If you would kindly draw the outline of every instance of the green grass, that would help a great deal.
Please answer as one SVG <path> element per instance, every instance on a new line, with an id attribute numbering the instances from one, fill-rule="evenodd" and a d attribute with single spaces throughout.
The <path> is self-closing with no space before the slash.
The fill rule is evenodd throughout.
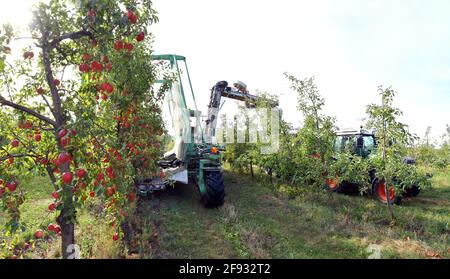
<path id="1" fill-rule="evenodd" d="M 405 199 L 402 205 L 393 207 L 399 223 L 393 227 L 389 227 L 389 216 L 386 207 L 368 197 L 350 196 L 324 193 L 300 186 L 294 191 L 298 194 L 293 197 L 291 186 L 278 184 L 270 185 L 266 177 L 262 175 L 253 180 L 248 176 L 227 170 L 225 178 L 227 196 L 224 206 L 218 209 L 206 210 L 199 204 L 197 190 L 192 186 L 181 185 L 157 194 L 147 200 L 139 202 L 137 215 L 133 217 L 132 237 L 126 246 L 111 240 L 112 230 L 106 223 L 98 203 L 94 200 L 79 215 L 76 236 L 83 258 L 368 258 L 367 247 L 372 244 L 380 245 L 382 258 L 450 258 L 450 174 L 437 172 L 433 178 L 433 188 L 422 193 L 417 198 Z M 35 229 L 54 220 L 54 216 L 47 216 L 45 212 L 52 189 L 45 179 L 38 178 L 28 186 L 35 199 L 28 199 L 22 209 L 24 221 L 30 225 L 23 238 L 29 237 Z M 26 253 L 25 257 L 39 257 L 58 258 L 60 241 L 56 238 L 47 242 L 40 242 L 32 252 Z"/>
<path id="2" fill-rule="evenodd" d="M 449 199 L 450 179 L 449 175 L 439 174 L 433 178 L 434 188 L 423 193 L 417 198 L 405 199 L 402 205 L 394 208 L 398 223 L 395 227 L 389 227 L 389 217 L 386 207 L 367 197 L 319 193 L 306 189 L 293 199 L 280 192 L 278 187 L 271 186 L 263 179 L 253 180 L 247 176 L 228 172 L 226 176 L 227 197 L 225 205 L 219 209 L 205 211 L 198 202 L 197 191 L 190 186 L 180 186 L 174 190 L 162 193 L 146 204 L 147 210 L 146 215 L 150 223 L 155 222 L 160 223 L 158 246 L 156 251 L 143 257 L 184 258 L 354 258 L 367 258 L 367 247 L 372 244 L 380 245 L 383 258 L 421 258 L 440 257 L 449 258 L 450 241 L 448 236 L 450 231 Z"/>
<path id="3" fill-rule="evenodd" d="M 50 246 L 51 240 L 44 240 L 34 241 L 34 233 L 37 229 L 41 229 L 45 230 L 50 223 L 55 223 L 56 214 L 48 213 L 47 210 L 48 206 L 52 201 L 51 194 L 54 190 L 47 177 L 37 177 L 26 184 L 21 185 L 26 193 L 25 203 L 20 207 L 21 217 L 21 223 L 25 225 L 25 231 L 16 238 L 5 237 L 4 234 L 3 229 L 0 229 L 0 239 L 3 243 L 4 239 L 11 241 L 18 247 L 23 247 L 25 243 L 30 243 L 34 248 L 39 247 L 39 249 L 34 249 L 37 257 L 45 255 L 47 250 Z M 5 224 L 8 220 L 8 216 L 4 213 L 0 211 L 0 228 L 3 228 Z M 3 251 L 7 254 L 3 256 L 9 256 L 13 251 Z"/>

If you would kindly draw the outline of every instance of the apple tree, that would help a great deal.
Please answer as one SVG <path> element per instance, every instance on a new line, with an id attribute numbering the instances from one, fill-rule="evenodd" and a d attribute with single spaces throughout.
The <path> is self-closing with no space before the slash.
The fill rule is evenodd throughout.
<path id="1" fill-rule="evenodd" d="M 398 120 L 402 115 L 402 111 L 398 108 L 394 107 L 394 100 L 397 92 L 390 88 L 384 88 L 380 86 L 378 90 L 381 100 L 381 104 L 371 104 L 366 107 L 367 117 L 366 127 L 370 129 L 375 129 L 379 147 L 375 156 L 370 157 L 370 168 L 376 170 L 376 179 L 384 184 L 384 192 L 387 193 L 395 192 L 398 196 L 404 192 L 409 186 L 414 185 L 422 189 L 432 186 L 430 180 L 412 164 L 405 164 L 404 159 L 407 155 L 408 148 L 412 143 L 415 137 L 408 130 L 408 126 Z M 391 195 L 387 194 L 387 206 L 391 219 L 391 223 L 395 225 L 396 221 L 392 206 L 393 201 L 390 200 Z"/>
<path id="2" fill-rule="evenodd" d="M 47 207 L 49 212 L 58 212 L 57 224 L 50 224 L 46 233 L 59 234 L 62 238 L 62 254 L 65 259 L 70 255 L 69 246 L 75 243 L 74 229 L 76 224 L 76 211 L 90 198 L 97 197 L 105 201 L 105 212 L 117 232 L 111 237 L 118 241 L 123 234 L 120 230 L 120 223 L 132 212 L 136 197 L 134 182 L 146 176 L 159 174 L 154 160 L 161 154 L 160 140 L 164 132 L 161 119 L 160 102 L 168 85 L 157 89 L 154 85 L 158 71 L 151 62 L 151 37 L 147 28 L 158 20 L 150 0 L 119 0 L 61 1 L 51 0 L 47 4 L 41 3 L 35 7 L 33 21 L 30 27 L 32 41 L 20 60 L 12 61 L 3 59 L 0 81 L 0 112 L 2 121 L 0 125 L 0 189 L 1 207 L 10 214 L 8 229 L 12 233 L 20 229 L 20 206 L 24 201 L 28 181 L 34 175 L 45 173 L 50 179 L 55 189 L 52 195 L 54 202 Z M 0 42 L 6 48 L 12 36 L 9 30 Z M 40 239 L 44 232 L 38 231 L 35 236 Z"/>
<path id="3" fill-rule="evenodd" d="M 304 123 L 302 128 L 298 130 L 295 140 L 295 146 L 293 150 L 293 161 L 297 166 L 296 171 L 292 176 L 292 182 L 302 185 L 313 185 L 319 187 L 323 186 L 327 173 L 328 166 L 333 150 L 333 144 L 335 137 L 335 119 L 322 113 L 325 102 L 318 89 L 313 78 L 299 79 L 292 75 L 285 73 L 285 77 L 291 82 L 291 89 L 297 93 L 298 100 L 297 102 L 299 111 L 304 117 Z"/>

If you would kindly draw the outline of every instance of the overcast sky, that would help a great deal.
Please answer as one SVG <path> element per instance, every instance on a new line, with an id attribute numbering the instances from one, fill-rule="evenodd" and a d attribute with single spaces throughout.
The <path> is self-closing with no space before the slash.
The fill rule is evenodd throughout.
<path id="1" fill-rule="evenodd" d="M 391 86 L 399 92 L 396 105 L 404 111 L 404 121 L 411 126 L 411 131 L 422 137 L 427 126 L 432 126 L 433 137 L 444 133 L 445 124 L 450 122 L 450 16 L 450 1 L 444 0 L 421 1 L 417 0 L 276 0 L 243 1 L 233 0 L 154 0 L 154 4 L 159 13 L 160 22 L 151 29 L 155 36 L 154 50 L 158 53 L 176 53 L 187 57 L 192 80 L 199 104 L 199 108 L 205 112 L 209 97 L 209 90 L 218 80 L 241 80 L 248 84 L 250 91 L 260 90 L 279 95 L 286 120 L 298 126 L 301 120 L 296 110 L 296 96 L 289 89 L 282 73 L 287 71 L 301 78 L 315 76 L 320 90 L 326 101 L 326 113 L 336 116 L 341 127 L 358 126 L 368 103 L 377 102 L 377 85 Z M 28 0 L 1 1 L 0 22 L 10 21 L 22 27 L 30 19 L 29 6 L 38 1 Z"/>
<path id="2" fill-rule="evenodd" d="M 404 121 L 411 126 L 411 131 L 423 136 L 428 125 L 432 126 L 433 135 L 438 136 L 444 133 L 445 124 L 450 122 L 450 1 L 376 0 L 348 0 L 300 1 L 279 0 L 241 1 L 236 0 L 213 1 L 154 0 L 155 8 L 160 12 L 160 22 L 152 29 L 156 37 L 155 51 L 161 53 L 177 53 L 187 56 L 196 94 L 202 96 L 201 109 L 207 106 L 209 89 L 217 81 L 226 79 L 231 82 L 238 80 L 246 82 L 250 90 L 265 90 L 281 96 L 281 104 L 287 120 L 298 126 L 301 119 L 296 111 L 296 100 L 282 74 L 287 71 L 301 78 L 315 76 L 320 90 L 326 100 L 326 113 L 336 116 L 341 127 L 358 126 L 368 103 L 377 102 L 377 85 L 391 86 L 399 92 L 396 105 L 404 111 Z"/>

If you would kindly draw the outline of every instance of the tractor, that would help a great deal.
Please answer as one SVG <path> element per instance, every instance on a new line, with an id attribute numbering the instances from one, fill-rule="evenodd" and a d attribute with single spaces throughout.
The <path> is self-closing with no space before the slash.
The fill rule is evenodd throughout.
<path id="1" fill-rule="evenodd" d="M 223 105 L 222 98 L 228 98 L 244 102 L 247 107 L 253 107 L 259 97 L 249 94 L 246 84 L 238 80 L 231 88 L 226 81 L 217 82 L 211 91 L 208 112 L 205 121 L 201 120 L 202 114 L 198 109 L 185 57 L 173 54 L 166 55 L 153 55 L 153 61 L 164 64 L 175 73 L 175 79 L 170 81 L 162 79 L 156 82 L 162 84 L 170 82 L 170 89 L 165 98 L 162 110 L 166 128 L 168 130 L 169 138 L 167 146 L 171 147 L 157 163 L 161 171 L 161 175 L 136 181 L 138 192 L 141 196 L 146 196 L 154 192 L 166 189 L 168 185 L 183 184 L 193 184 L 198 188 L 201 202 L 206 208 L 220 207 L 224 203 L 225 191 L 223 173 L 221 161 L 221 154 L 226 148 L 213 144 L 213 139 L 215 135 L 219 111 Z M 185 85 L 189 85 L 186 90 Z"/>
<path id="2" fill-rule="evenodd" d="M 334 152 L 337 153 L 343 152 L 349 146 L 352 148 L 351 152 L 355 155 L 366 159 L 375 154 L 377 147 L 377 139 L 375 133 L 364 130 L 361 128 L 359 131 L 355 130 L 343 130 L 338 132 L 334 145 Z M 371 183 L 371 187 L 368 192 L 369 194 L 373 196 L 379 201 L 383 203 L 387 203 L 388 199 L 387 199 L 385 183 L 384 181 L 377 179 L 375 169 L 369 171 L 368 176 Z M 338 179 L 327 179 L 325 185 L 329 189 L 334 192 L 351 194 L 360 193 L 359 185 L 345 181 L 338 182 Z M 412 185 L 405 189 L 401 195 L 396 195 L 394 188 L 389 188 L 389 200 L 393 203 L 400 204 L 402 197 L 416 197 L 420 192 L 421 188 L 415 185 Z M 403 158 L 403 163 L 406 164 L 415 165 L 416 163 L 415 159 L 410 157 Z"/>

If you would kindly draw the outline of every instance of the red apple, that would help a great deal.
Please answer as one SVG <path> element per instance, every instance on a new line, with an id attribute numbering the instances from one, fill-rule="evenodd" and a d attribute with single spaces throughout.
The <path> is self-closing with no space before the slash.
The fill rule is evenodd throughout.
<path id="1" fill-rule="evenodd" d="M 91 57 L 89 54 L 83 54 L 83 60 L 87 62 L 90 61 Z"/>
<path id="2" fill-rule="evenodd" d="M 103 173 L 99 173 L 97 176 L 97 180 L 96 178 L 97 181 L 102 181 L 104 178 L 104 174 Z"/>
<path id="3" fill-rule="evenodd" d="M 41 164 L 44 165 L 48 165 L 48 163 L 49 163 L 47 158 L 42 158 L 40 161 Z"/>
<path id="4" fill-rule="evenodd" d="M 89 195 L 91 196 L 89 197 L 95 197 L 95 192 L 94 191 L 90 191 Z"/>
<path id="5" fill-rule="evenodd" d="M 61 163 L 58 158 L 56 158 L 52 160 L 52 163 L 56 166 L 60 166 L 61 164 Z"/>
<path id="6" fill-rule="evenodd" d="M 10 156 L 8 159 L 9 164 L 13 164 L 15 160 L 14 157 Z"/>
<path id="7" fill-rule="evenodd" d="M 19 145 L 19 141 L 16 139 L 12 140 L 11 143 L 12 147 L 17 148 Z"/>
<path id="8" fill-rule="evenodd" d="M 145 37 L 145 33 L 143 32 L 139 33 L 136 37 L 136 41 L 139 42 L 143 41 Z"/>
<path id="9" fill-rule="evenodd" d="M 87 14 L 88 17 L 92 18 L 96 16 L 96 14 L 94 10 L 92 9 L 90 9 Z"/>
<path id="10" fill-rule="evenodd" d="M 117 41 L 116 43 L 115 41 L 114 47 L 116 51 L 119 51 L 123 49 L 124 45 L 123 41 Z"/>
<path id="11" fill-rule="evenodd" d="M 114 240 L 112 241 L 118 241 L 119 239 L 119 235 L 120 234 L 116 233 L 114 234 L 112 239 Z"/>
<path id="12" fill-rule="evenodd" d="M 59 86 L 61 84 L 60 80 L 56 79 L 54 79 L 54 82 L 53 82 L 55 86 Z"/>
<path id="13" fill-rule="evenodd" d="M 36 142 L 40 142 L 42 138 L 41 134 L 35 134 L 34 138 Z"/>
<path id="14" fill-rule="evenodd" d="M 35 238 L 39 239 L 43 237 L 44 233 L 43 231 L 39 229 L 39 231 L 38 229 L 35 233 Z"/>
<path id="15" fill-rule="evenodd" d="M 62 180 L 64 184 L 70 184 L 72 182 L 73 178 L 73 174 L 71 172 L 67 172 L 62 175 Z"/>
<path id="16" fill-rule="evenodd" d="M 77 170 L 76 174 L 79 179 L 81 179 L 87 174 L 86 170 L 82 169 L 78 169 L 80 170 Z"/>
<path id="17" fill-rule="evenodd" d="M 71 156 L 67 153 L 63 152 L 65 153 L 61 153 L 58 157 L 58 161 L 62 164 L 67 163 L 71 161 Z"/>
<path id="18" fill-rule="evenodd" d="M 62 138 L 61 140 L 61 144 L 65 147 L 70 144 L 70 138 Z"/>
<path id="19" fill-rule="evenodd" d="M 114 87 L 109 83 L 105 82 L 107 83 L 103 83 L 101 86 L 101 90 L 105 91 L 109 93 L 112 93 L 114 91 Z"/>
<path id="20" fill-rule="evenodd" d="M 49 205 L 48 208 L 49 211 L 54 211 L 56 209 L 56 205 L 57 204 L 53 203 Z"/>
<path id="21" fill-rule="evenodd" d="M 124 48 L 129 52 L 133 51 L 134 49 L 134 45 L 130 43 L 125 43 Z"/>
<path id="22" fill-rule="evenodd" d="M 24 128 L 27 129 L 32 129 L 33 127 L 33 123 L 30 121 L 26 121 L 24 124 Z"/>
<path id="23" fill-rule="evenodd" d="M 44 94 L 44 89 L 42 88 L 38 88 L 37 90 L 37 94 L 42 95 Z"/>
<path id="24" fill-rule="evenodd" d="M 67 131 L 66 129 L 61 129 L 63 130 L 60 130 L 58 134 L 60 138 L 62 138 L 66 136 L 68 132 Z"/>
<path id="25" fill-rule="evenodd" d="M 105 65 L 105 69 L 106 68 L 108 72 L 112 70 L 113 66 L 112 63 L 108 63 Z"/>
<path id="26" fill-rule="evenodd" d="M 58 198 L 59 200 L 59 196 L 58 191 L 57 193 L 56 191 L 52 193 L 52 197 L 57 200 Z"/>
<path id="27" fill-rule="evenodd" d="M 114 188 L 110 187 L 109 186 L 106 190 L 107 196 L 109 197 L 113 196 L 115 191 L 114 192 Z"/>
<path id="28" fill-rule="evenodd" d="M 129 10 L 128 10 L 127 14 L 128 20 L 129 18 L 130 23 L 135 24 L 137 23 L 137 17 L 134 13 L 133 11 Z"/>
<path id="29" fill-rule="evenodd" d="M 81 64 L 80 64 L 79 68 L 80 72 L 89 72 L 89 65 L 85 63 Z"/>
<path id="30" fill-rule="evenodd" d="M 6 187 L 7 185 L 7 187 L 10 192 L 14 192 L 17 188 L 17 184 L 18 185 L 14 180 L 13 182 L 7 183 Z"/>
<path id="31" fill-rule="evenodd" d="M 49 224 L 47 228 L 49 232 L 50 231 L 55 231 L 56 227 L 54 224 Z"/>
<path id="32" fill-rule="evenodd" d="M 104 69 L 103 68 L 102 64 L 97 61 L 93 61 L 91 64 L 91 69 L 95 72 L 100 72 Z"/>

